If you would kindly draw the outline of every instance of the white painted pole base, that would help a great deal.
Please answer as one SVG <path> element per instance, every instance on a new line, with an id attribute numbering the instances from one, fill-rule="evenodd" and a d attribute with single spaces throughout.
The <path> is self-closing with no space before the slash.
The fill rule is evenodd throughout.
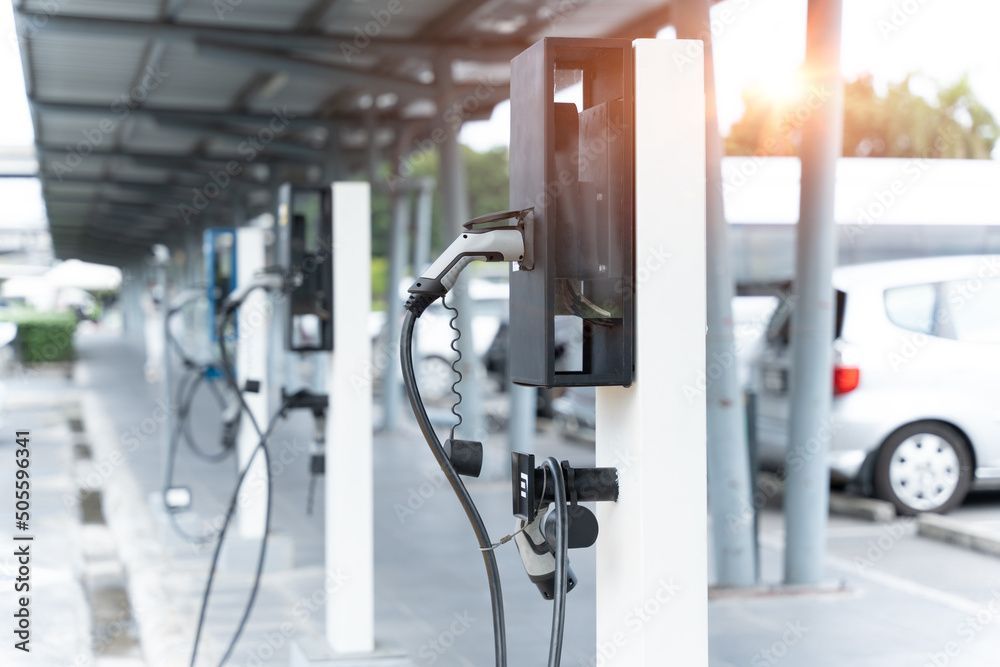
<path id="1" fill-rule="evenodd" d="M 236 317 L 238 332 L 236 359 L 236 377 L 240 388 L 246 386 L 247 379 L 260 382 L 260 391 L 243 395 L 261 430 L 266 429 L 270 418 L 268 370 L 268 333 L 270 328 L 271 306 L 268 293 L 256 290 L 247 296 Z M 240 537 L 258 539 L 264 536 L 266 521 L 267 481 L 264 457 L 259 454 L 250 461 L 260 439 L 248 414 L 243 411 L 237 442 L 237 459 L 240 471 L 250 463 L 251 467 L 241 488 L 238 501 L 238 530 Z M 237 231 L 237 286 L 241 287 L 253 281 L 255 274 L 265 267 L 265 230 L 258 228 L 242 228 Z"/>
<path id="2" fill-rule="evenodd" d="M 327 425 L 325 478 L 326 602 L 326 640 L 335 654 L 371 653 L 374 649 L 373 488 L 372 353 L 367 324 L 371 306 L 371 232 L 370 185 L 364 182 L 337 182 L 332 185 L 333 231 L 332 269 L 334 297 L 334 345 L 329 374 L 330 413 Z"/>
<path id="3" fill-rule="evenodd" d="M 632 387 L 597 389 L 597 465 L 618 467 L 620 475 L 620 501 L 597 505 L 602 533 L 597 545 L 597 661 L 606 667 L 661 667 L 666 664 L 700 667 L 708 666 L 707 588 L 706 409 L 703 393 L 684 390 L 695 385 L 705 367 L 706 301 L 705 239 L 706 209 L 705 122 L 702 42 L 698 40 L 641 40 L 634 42 L 636 75 L 636 377 Z"/>

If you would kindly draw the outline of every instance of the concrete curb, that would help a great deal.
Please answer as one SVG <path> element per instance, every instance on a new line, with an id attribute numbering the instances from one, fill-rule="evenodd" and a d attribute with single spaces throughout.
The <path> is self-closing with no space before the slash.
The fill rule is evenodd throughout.
<path id="1" fill-rule="evenodd" d="M 744 588 L 735 588 L 711 586 L 708 592 L 709 601 L 716 601 L 758 599 L 818 596 L 829 596 L 852 595 L 855 591 L 849 587 L 845 581 L 835 581 L 811 586 L 781 585 L 761 585 Z"/>
<path id="2" fill-rule="evenodd" d="M 918 535 L 987 555 L 1000 557 L 1000 533 L 964 523 L 944 516 L 932 514 L 922 514 L 917 519 Z"/>
<path id="3" fill-rule="evenodd" d="M 889 502 L 872 498 L 837 492 L 831 492 L 829 499 L 829 515 L 843 516 L 876 523 L 886 523 L 894 521 L 897 517 L 895 507 Z M 784 481 L 780 476 L 766 472 L 759 472 L 757 482 L 757 492 L 756 497 L 762 497 L 765 501 L 762 506 L 780 508 L 784 490 Z"/>
<path id="4" fill-rule="evenodd" d="M 894 521 L 897 517 L 896 509 L 891 503 L 882 500 L 840 493 L 831 493 L 829 501 L 830 514 L 860 519 L 876 523 L 886 523 Z"/>
<path id="5" fill-rule="evenodd" d="M 129 453 L 122 450 L 118 435 L 103 401 L 92 394 L 85 394 L 82 399 L 83 412 L 98 461 L 107 462 L 104 486 L 108 526 L 118 545 L 128 581 L 128 593 L 138 627 L 142 654 L 150 667 L 186 664 L 190 647 L 190 637 L 176 615 L 172 614 L 168 586 L 170 570 L 151 528 L 154 524 L 138 485 L 127 465 Z"/>

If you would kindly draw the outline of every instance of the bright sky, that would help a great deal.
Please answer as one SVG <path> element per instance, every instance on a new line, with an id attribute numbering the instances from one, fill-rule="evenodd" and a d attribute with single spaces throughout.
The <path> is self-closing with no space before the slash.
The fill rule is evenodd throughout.
<path id="1" fill-rule="evenodd" d="M 870 72 L 880 84 L 898 81 L 910 73 L 918 73 L 937 83 L 951 83 L 968 73 L 974 90 L 996 117 L 1000 118 L 1000 39 L 996 39 L 1000 18 L 1000 3 L 995 0 L 844 0 L 842 63 L 845 75 L 852 78 Z M 803 60 L 805 45 L 806 0 L 726 0 L 713 7 L 713 30 L 719 113 L 723 134 L 742 113 L 742 91 L 758 85 L 779 95 L 794 79 L 794 73 Z M 499 106 L 490 121 L 467 124 L 462 140 L 478 149 L 507 144 L 509 131 L 509 105 Z M 660 34 L 673 36 L 672 30 Z"/>
<path id="2" fill-rule="evenodd" d="M 12 2 L 0 2 L 0 90 L 4 103 L 0 108 L 0 147 L 23 145 L 31 145 L 33 141 L 33 133 L 25 95 L 18 45 L 13 20 Z"/>

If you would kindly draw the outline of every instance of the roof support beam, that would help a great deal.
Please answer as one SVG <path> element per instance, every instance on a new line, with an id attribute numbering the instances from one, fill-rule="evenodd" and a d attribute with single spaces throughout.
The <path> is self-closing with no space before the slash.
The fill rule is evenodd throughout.
<path id="1" fill-rule="evenodd" d="M 278 49 L 237 44 L 230 41 L 197 39 L 195 43 L 200 53 L 232 62 L 267 67 L 322 79 L 346 86 L 357 86 L 375 93 L 393 92 L 405 98 L 431 99 L 434 95 L 433 85 L 402 77 L 323 62 L 300 56 Z"/>
<path id="2" fill-rule="evenodd" d="M 203 174 L 205 170 L 224 168 L 228 162 L 243 161 L 244 157 L 234 155 L 230 157 L 208 157 L 201 154 L 193 155 L 162 154 L 123 150 L 105 150 L 95 149 L 80 157 L 96 159 L 116 159 L 127 160 L 142 166 L 172 170 L 193 174 Z M 37 150 L 46 159 L 63 160 L 79 155 L 73 151 L 63 148 L 54 148 L 40 145 Z M 239 178 L 255 183 L 266 184 L 270 179 L 245 178 L 241 174 Z"/>
<path id="3" fill-rule="evenodd" d="M 231 26 L 115 18 L 100 18 L 66 14 L 49 14 L 19 8 L 17 13 L 21 16 L 32 18 L 48 32 L 84 34 L 94 37 L 116 37 L 153 38 L 176 42 L 190 42 L 199 37 L 226 40 L 237 40 L 246 44 L 330 53 L 355 53 L 358 49 L 354 34 L 337 36 L 313 30 L 274 31 Z M 368 41 L 364 51 L 376 57 L 390 56 L 432 58 L 437 55 L 483 62 L 507 62 L 528 45 L 517 40 L 430 40 L 375 37 Z"/>
<path id="4" fill-rule="evenodd" d="M 486 5 L 493 0 L 454 0 L 450 6 L 436 16 L 420 31 L 419 36 L 428 39 L 433 39 L 452 34 L 467 20 Z"/>
<path id="5" fill-rule="evenodd" d="M 611 37 L 619 37 L 633 39 L 655 37 L 658 31 L 672 22 L 671 7 L 665 2 L 646 13 L 627 22 L 610 31 L 606 36 Z"/>
<path id="6" fill-rule="evenodd" d="M 277 109 L 270 114 L 222 111 L 178 109 L 147 105 L 129 110 L 130 114 L 145 115 L 155 119 L 164 118 L 175 120 L 189 119 L 193 122 L 203 122 L 207 120 L 265 126 L 272 122 L 287 123 L 290 127 L 303 128 L 335 125 L 343 118 L 314 116 L 302 116 L 290 113 L 285 109 Z M 34 97 L 31 101 L 35 109 L 43 113 L 92 114 L 106 116 L 109 110 L 107 105 L 102 104 L 41 100 Z M 360 118 L 357 114 L 347 117 L 357 122 Z"/>
<path id="7" fill-rule="evenodd" d="M 305 31 L 313 30 L 319 28 L 322 21 L 337 3 L 340 0 L 314 0 L 312 4 L 302 13 L 297 22 L 297 29 Z"/>

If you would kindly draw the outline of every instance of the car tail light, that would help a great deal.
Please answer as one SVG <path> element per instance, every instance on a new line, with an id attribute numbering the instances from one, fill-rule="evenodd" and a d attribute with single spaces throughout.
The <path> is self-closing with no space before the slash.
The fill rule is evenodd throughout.
<path id="1" fill-rule="evenodd" d="M 860 383 L 860 368 L 856 366 L 837 365 L 834 367 L 833 382 L 835 395 L 840 395 L 848 393 L 852 391 L 858 387 Z"/>

